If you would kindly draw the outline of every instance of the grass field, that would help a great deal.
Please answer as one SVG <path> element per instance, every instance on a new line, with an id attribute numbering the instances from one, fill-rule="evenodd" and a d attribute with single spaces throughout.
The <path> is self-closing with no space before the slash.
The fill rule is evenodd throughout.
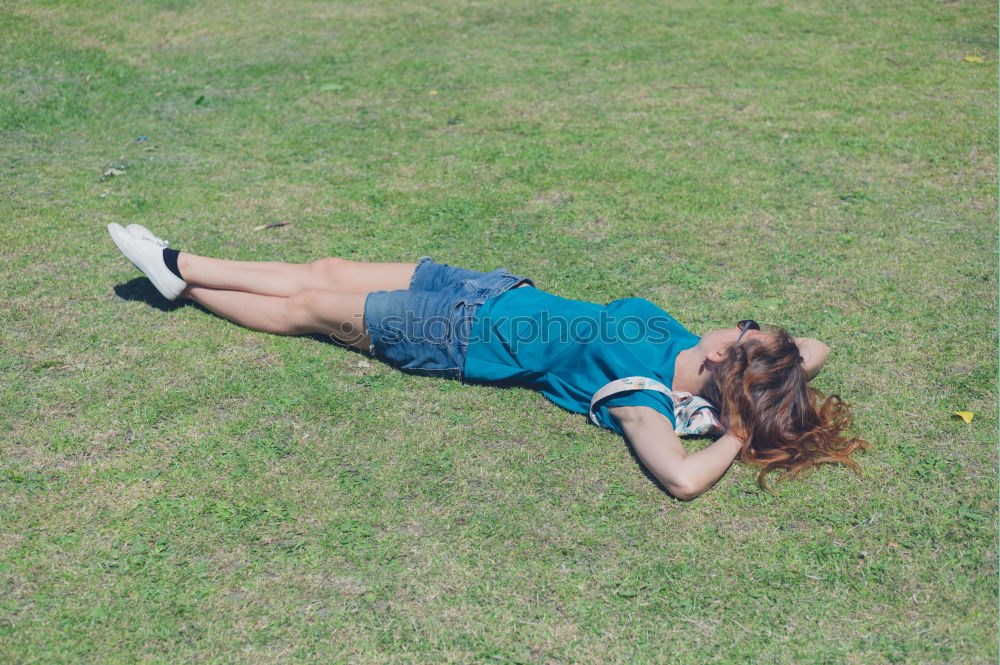
<path id="1" fill-rule="evenodd" d="M 582 663 L 983 664 L 997 661 L 997 13 L 995 2 L 810 0 L 376 2 L 132 0 L 6 1 L 0 12 L 0 663 Z M 690 503 L 676 502 L 645 477 L 621 440 L 535 394 L 410 376 L 316 339 L 269 336 L 244 330 L 190 305 L 168 303 L 120 256 L 104 230 L 109 221 L 144 223 L 182 249 L 225 258 L 306 262 L 325 255 L 372 260 L 414 260 L 423 255 L 480 270 L 505 265 L 559 294 L 599 302 L 632 296 L 649 297 L 697 333 L 750 317 L 827 341 L 834 353 L 815 384 L 853 403 L 857 434 L 872 442 L 861 476 L 826 466 L 766 494 L 755 485 L 756 470 L 737 464 L 708 494 Z M 973 410 L 971 425 L 951 415 Z"/>

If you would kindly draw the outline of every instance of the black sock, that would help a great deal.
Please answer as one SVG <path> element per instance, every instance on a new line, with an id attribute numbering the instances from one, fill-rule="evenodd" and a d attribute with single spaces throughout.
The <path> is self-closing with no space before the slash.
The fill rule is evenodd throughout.
<path id="1" fill-rule="evenodd" d="M 164 262 L 167 268 L 180 279 L 183 279 L 178 268 L 177 261 L 180 251 L 168 248 L 164 248 L 162 254 Z"/>

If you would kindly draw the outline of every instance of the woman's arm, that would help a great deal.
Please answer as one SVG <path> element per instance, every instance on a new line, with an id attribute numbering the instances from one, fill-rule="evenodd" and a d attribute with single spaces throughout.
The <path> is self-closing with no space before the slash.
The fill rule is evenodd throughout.
<path id="1" fill-rule="evenodd" d="M 829 354 L 830 350 L 828 346 L 816 339 L 810 338 L 794 338 L 802 357 L 808 379 L 812 379 L 817 374 L 827 358 Z"/>
<path id="2" fill-rule="evenodd" d="M 670 421 L 652 408 L 641 406 L 610 407 L 609 414 L 618 422 L 643 464 L 666 488 L 674 496 L 682 500 L 691 500 L 709 489 L 727 470 L 741 449 L 742 443 L 732 435 L 724 435 L 707 447 L 694 453 L 687 454 Z"/>

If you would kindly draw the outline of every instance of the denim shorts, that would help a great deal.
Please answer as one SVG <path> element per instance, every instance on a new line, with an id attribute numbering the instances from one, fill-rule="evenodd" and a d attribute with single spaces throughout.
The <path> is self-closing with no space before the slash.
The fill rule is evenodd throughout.
<path id="1" fill-rule="evenodd" d="M 523 283 L 534 284 L 531 279 L 513 274 L 502 268 L 485 273 L 437 263 L 427 256 L 419 260 L 407 290 L 377 291 L 369 293 L 365 301 L 364 320 L 371 339 L 371 352 L 378 358 L 397 368 L 411 373 L 459 379 L 463 376 L 466 352 L 472 327 L 477 311 L 487 300 Z"/>

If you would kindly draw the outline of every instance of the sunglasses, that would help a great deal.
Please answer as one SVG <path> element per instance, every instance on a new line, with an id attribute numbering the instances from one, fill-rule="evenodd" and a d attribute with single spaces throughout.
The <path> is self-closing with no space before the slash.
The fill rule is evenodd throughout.
<path id="1" fill-rule="evenodd" d="M 739 343 L 748 330 L 760 330 L 761 326 L 754 320 L 742 320 L 737 322 L 737 328 L 741 331 L 734 345 Z"/>

